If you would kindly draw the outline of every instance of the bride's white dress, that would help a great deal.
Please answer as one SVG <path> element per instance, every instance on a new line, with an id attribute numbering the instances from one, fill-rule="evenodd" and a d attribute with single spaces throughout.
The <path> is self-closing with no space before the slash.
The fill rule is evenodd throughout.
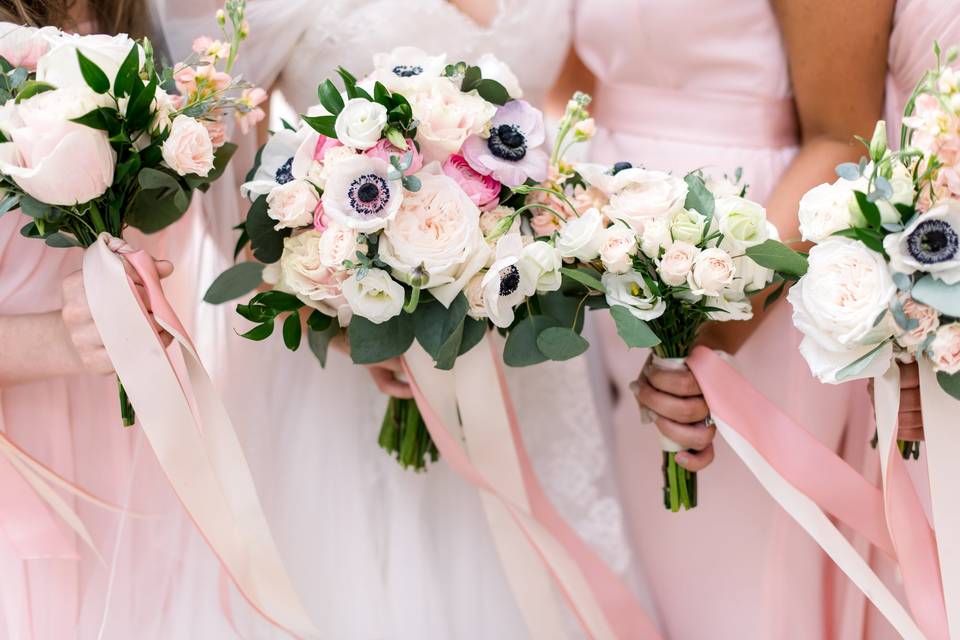
<path id="1" fill-rule="evenodd" d="M 291 354 L 278 339 L 252 344 L 233 335 L 246 324 L 228 307 L 194 309 L 195 335 L 217 378 L 243 442 L 281 553 L 312 617 L 328 639 L 524 638 L 528 636 L 503 574 L 476 491 L 440 462 L 421 475 L 404 471 L 375 445 L 385 401 L 364 370 L 333 351 L 324 370 L 306 348 Z M 496 19 L 485 29 L 444 0 L 250 0 L 248 7 L 251 37 L 242 50 L 237 70 L 260 87 L 277 87 L 300 114 L 317 101 L 315 86 L 342 65 L 360 77 L 370 70 L 373 53 L 412 44 L 434 53 L 446 52 L 452 61 L 493 53 L 513 67 L 529 100 L 540 102 L 558 74 L 570 41 L 570 1 L 500 0 Z M 607 422 L 585 359 L 507 372 L 525 438 L 541 481 L 561 513 L 614 570 L 636 586 L 602 426 Z M 202 290 L 230 263 L 234 234 L 230 228 L 244 216 L 247 204 L 239 199 L 238 186 L 252 160 L 253 146 L 246 140 L 226 176 L 203 198 L 203 213 L 180 225 L 185 242 L 167 252 Z M 188 37 L 211 30 L 212 0 L 166 0 L 159 11 L 167 42 L 176 60 L 189 50 Z M 272 637 L 272 632 L 234 596 L 232 609 L 237 626 L 250 637 Z"/>

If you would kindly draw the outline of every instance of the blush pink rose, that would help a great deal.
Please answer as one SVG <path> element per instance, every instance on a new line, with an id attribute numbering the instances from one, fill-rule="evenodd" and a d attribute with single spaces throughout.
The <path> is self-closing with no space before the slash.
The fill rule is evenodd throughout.
<path id="1" fill-rule="evenodd" d="M 941 326 L 930 346 L 934 369 L 949 374 L 960 372 L 960 322 Z"/>
<path id="2" fill-rule="evenodd" d="M 397 156 L 401 163 L 406 153 L 412 153 L 411 165 L 404 171 L 404 175 L 409 176 L 414 174 L 421 170 L 423 163 L 422 156 L 416 148 L 412 140 L 407 139 L 408 150 L 402 150 L 393 145 L 388 139 L 382 139 L 364 153 L 369 156 L 379 158 L 390 163 L 390 156 Z"/>
<path id="3" fill-rule="evenodd" d="M 477 206 L 483 208 L 492 208 L 496 206 L 501 188 L 501 184 L 497 180 L 490 176 L 483 175 L 474 170 L 461 155 L 454 154 L 448 157 L 442 167 L 443 172 L 457 183 Z"/>

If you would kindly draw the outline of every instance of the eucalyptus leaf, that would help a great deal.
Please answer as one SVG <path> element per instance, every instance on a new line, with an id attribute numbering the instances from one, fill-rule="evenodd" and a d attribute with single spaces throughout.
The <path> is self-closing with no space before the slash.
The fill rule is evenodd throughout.
<path id="1" fill-rule="evenodd" d="M 415 334 L 417 341 L 436 362 L 440 356 L 440 352 L 443 347 L 457 331 L 462 338 L 463 324 L 469 306 L 464 295 L 462 293 L 454 299 L 449 308 L 445 308 L 442 304 L 434 300 L 421 303 L 413 315 Z M 454 353 L 454 358 L 459 351 L 459 342 Z"/>
<path id="2" fill-rule="evenodd" d="M 51 206 L 38 200 L 28 195 L 24 195 L 20 197 L 20 209 L 23 214 L 34 219 L 43 219 L 47 217 L 51 214 L 52 210 Z"/>
<path id="3" fill-rule="evenodd" d="M 308 328 L 307 335 L 308 346 L 323 368 L 326 364 L 329 345 L 332 339 L 338 335 L 340 330 L 339 325 L 335 322 L 330 322 L 325 328 L 321 329 Z"/>
<path id="4" fill-rule="evenodd" d="M 584 353 L 589 347 L 589 343 L 576 332 L 568 327 L 550 327 L 539 333 L 536 342 L 538 349 L 551 360 L 560 361 L 571 359 Z"/>
<path id="5" fill-rule="evenodd" d="M 861 175 L 861 169 L 860 165 L 850 162 L 845 162 L 836 166 L 835 171 L 839 177 L 849 181 L 856 181 Z"/>
<path id="6" fill-rule="evenodd" d="M 858 358 L 838 371 L 835 376 L 837 382 L 854 378 L 858 376 L 876 359 L 887 342 L 882 342 L 862 356 Z"/>
<path id="7" fill-rule="evenodd" d="M 207 290 L 203 298 L 205 302 L 212 304 L 220 304 L 237 298 L 256 289 L 261 284 L 264 264 L 252 261 L 235 264 L 218 276 Z"/>
<path id="8" fill-rule="evenodd" d="M 614 305 L 610 310 L 616 325 L 618 334 L 630 348 L 648 348 L 660 344 L 660 340 L 646 322 L 635 317 L 626 306 Z"/>
<path id="9" fill-rule="evenodd" d="M 886 200 L 893 196 L 893 188 L 889 181 L 884 176 L 878 176 L 875 181 L 875 187 L 881 198 Z"/>
<path id="10" fill-rule="evenodd" d="M 538 348 L 537 339 L 539 333 L 549 328 L 561 326 L 556 320 L 548 316 L 533 315 L 525 318 L 516 324 L 508 335 L 504 349 L 503 359 L 506 365 L 513 367 L 523 367 L 541 363 L 550 359 Z"/>
<path id="11" fill-rule="evenodd" d="M 488 324 L 486 320 L 478 320 L 468 317 L 464 321 L 464 325 L 463 334 L 458 355 L 463 355 L 479 344 L 483 339 L 486 334 Z"/>
<path id="12" fill-rule="evenodd" d="M 715 199 L 713 195 L 706 186 L 702 177 L 692 172 L 684 177 L 688 190 L 685 202 L 684 207 L 688 209 L 694 209 L 707 218 L 706 228 L 709 228 L 709 223 L 714 213 L 715 205 Z"/>
<path id="13" fill-rule="evenodd" d="M 0 201 L 0 217 L 17 207 L 19 203 L 19 196 L 16 194 L 9 194 Z"/>
<path id="14" fill-rule="evenodd" d="M 255 257 L 262 262 L 269 264 L 278 261 L 282 254 L 284 238 L 290 234 L 274 229 L 276 222 L 267 215 L 268 208 L 265 195 L 261 195 L 253 203 L 248 212 L 245 227 L 250 238 L 252 250 Z"/>
<path id="15" fill-rule="evenodd" d="M 807 257 L 791 249 L 779 241 L 768 239 L 762 243 L 746 249 L 745 254 L 758 265 L 774 270 L 778 273 L 801 278 L 806 272 L 808 267 Z"/>
<path id="16" fill-rule="evenodd" d="M 949 285 L 931 275 L 926 275 L 915 283 L 911 292 L 913 299 L 935 309 L 941 313 L 956 318 L 960 318 L 960 283 Z"/>
<path id="17" fill-rule="evenodd" d="M 564 275 L 582 284 L 590 289 L 598 291 L 606 294 L 606 290 L 601 281 L 586 271 L 565 267 L 561 267 L 560 271 Z"/>
<path id="18" fill-rule="evenodd" d="M 352 360 L 357 364 L 373 364 L 403 355 L 410 347 L 414 339 L 414 324 L 411 314 L 402 313 L 383 323 L 376 324 L 361 316 L 354 315 L 347 330 Z"/>
<path id="19" fill-rule="evenodd" d="M 49 246 L 55 248 L 69 248 L 81 246 L 77 239 L 72 236 L 59 232 L 55 232 L 45 237 L 45 243 Z"/>

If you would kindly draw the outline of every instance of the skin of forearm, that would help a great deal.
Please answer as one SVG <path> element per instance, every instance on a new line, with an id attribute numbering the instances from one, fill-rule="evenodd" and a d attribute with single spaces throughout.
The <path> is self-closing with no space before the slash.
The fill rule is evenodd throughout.
<path id="1" fill-rule="evenodd" d="M 58 310 L 50 313 L 0 316 L 0 387 L 4 387 L 31 382 L 42 379 L 79 373 L 82 369 L 82 364 L 73 347 Z"/>

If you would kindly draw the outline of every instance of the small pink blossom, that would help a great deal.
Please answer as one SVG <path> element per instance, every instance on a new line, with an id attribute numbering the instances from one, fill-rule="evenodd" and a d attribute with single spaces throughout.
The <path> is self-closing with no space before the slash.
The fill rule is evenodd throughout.
<path id="1" fill-rule="evenodd" d="M 197 74 L 195 68 L 188 66 L 178 66 L 174 71 L 174 78 L 178 91 L 183 95 L 190 95 L 196 92 L 197 88 L 196 78 Z"/>
<path id="2" fill-rule="evenodd" d="M 330 223 L 329 217 L 325 215 L 322 201 L 318 201 L 317 205 L 314 211 L 314 220 L 313 224 L 315 231 L 322 232 L 328 227 Z"/>
<path id="3" fill-rule="evenodd" d="M 414 174 L 421 170 L 423 163 L 422 157 L 411 139 L 406 140 L 408 149 L 404 150 L 399 149 L 386 139 L 382 139 L 376 144 L 365 152 L 367 156 L 379 158 L 390 163 L 390 156 L 397 156 L 401 162 L 407 153 L 412 153 L 411 165 L 404 171 L 404 175 L 409 176 Z"/>
<path id="4" fill-rule="evenodd" d="M 223 145 L 226 141 L 226 125 L 220 120 L 204 120 L 202 123 L 208 133 L 214 148 L 217 148 Z"/>
<path id="5" fill-rule="evenodd" d="M 265 112 L 258 106 L 267 99 L 267 95 L 265 91 L 258 87 L 247 89 L 244 90 L 238 102 L 243 105 L 246 110 L 237 110 L 235 113 L 236 120 L 243 134 L 247 134 L 250 129 L 265 118 Z"/>
<path id="6" fill-rule="evenodd" d="M 481 174 L 474 170 L 461 155 L 450 155 L 443 164 L 442 169 L 444 173 L 455 181 L 478 207 L 485 208 L 491 208 L 497 205 L 501 188 L 501 184 L 491 176 Z"/>
<path id="7" fill-rule="evenodd" d="M 210 64 L 199 67 L 195 73 L 195 77 L 198 83 L 202 82 L 206 86 L 212 87 L 216 91 L 221 91 L 226 90 L 231 85 L 232 79 L 230 75 L 222 71 L 218 71 L 214 65 Z"/>

